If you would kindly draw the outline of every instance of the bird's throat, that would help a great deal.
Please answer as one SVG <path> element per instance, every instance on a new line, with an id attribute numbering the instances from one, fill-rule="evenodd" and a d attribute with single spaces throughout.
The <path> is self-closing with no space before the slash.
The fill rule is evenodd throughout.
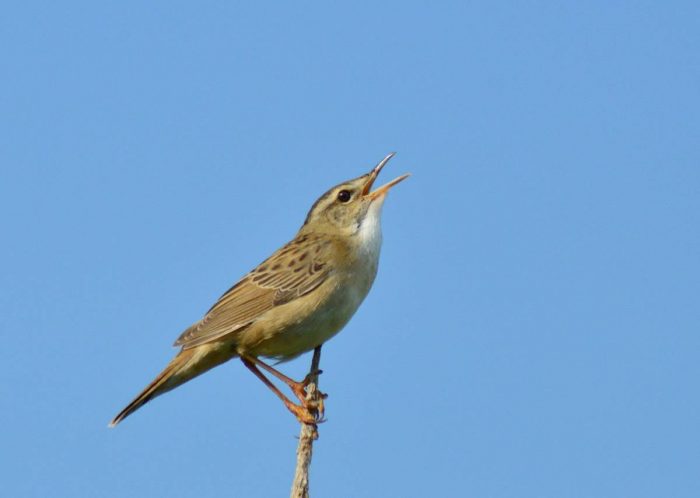
<path id="1" fill-rule="evenodd" d="M 364 257 L 368 259 L 367 263 L 378 263 L 382 240 L 381 223 L 381 213 L 384 198 L 381 198 L 374 201 L 369 207 L 360 225 L 356 235 L 358 247 Z"/>

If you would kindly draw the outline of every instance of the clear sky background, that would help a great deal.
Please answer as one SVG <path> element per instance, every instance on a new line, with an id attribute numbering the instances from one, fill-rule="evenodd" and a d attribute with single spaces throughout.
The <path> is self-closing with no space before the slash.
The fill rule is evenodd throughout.
<path id="1" fill-rule="evenodd" d="M 323 2 L 123 2 L 16 2 L 5 6 L 0 23 L 0 183 L 3 359 L 0 363 L 0 456 L 4 497 L 286 496 L 292 479 L 298 425 L 277 399 L 236 360 L 152 402 L 113 431 L 105 425 L 175 355 L 170 343 L 234 282 L 294 235 L 314 200 L 330 186 L 363 173 L 391 150 L 399 153 L 381 175 L 384 181 L 409 171 L 414 175 L 391 192 L 384 209 L 384 248 L 376 285 L 349 326 L 323 348 L 321 388 L 330 394 L 312 469 L 312 493 L 319 497 L 700 497 L 700 96 L 700 8 L 698 2 L 353 2 L 351 7 Z M 281 367 L 292 376 L 303 377 L 311 358 L 307 355 Z"/>

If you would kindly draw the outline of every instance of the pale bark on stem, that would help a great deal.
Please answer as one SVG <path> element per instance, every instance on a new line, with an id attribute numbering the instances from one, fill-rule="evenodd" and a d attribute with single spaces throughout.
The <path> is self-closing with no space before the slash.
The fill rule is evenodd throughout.
<path id="1" fill-rule="evenodd" d="M 297 460 L 295 473 L 290 498 L 309 498 L 309 470 L 312 458 L 313 445 L 313 441 L 318 438 L 318 430 L 316 425 L 302 423 L 297 450 Z M 306 388 L 307 392 L 307 400 L 317 399 L 318 395 L 318 375 L 321 351 L 321 346 L 317 346 L 314 351 L 310 369 L 311 381 Z"/>

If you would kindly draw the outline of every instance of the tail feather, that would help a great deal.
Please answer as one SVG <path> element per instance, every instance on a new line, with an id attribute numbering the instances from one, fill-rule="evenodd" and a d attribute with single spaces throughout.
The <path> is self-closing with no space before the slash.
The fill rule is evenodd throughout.
<path id="1" fill-rule="evenodd" d="M 154 398 L 177 387 L 204 372 L 230 359 L 231 355 L 222 356 L 219 351 L 213 351 L 202 347 L 181 351 L 151 383 L 109 423 L 109 428 L 114 427 L 125 418 Z"/>

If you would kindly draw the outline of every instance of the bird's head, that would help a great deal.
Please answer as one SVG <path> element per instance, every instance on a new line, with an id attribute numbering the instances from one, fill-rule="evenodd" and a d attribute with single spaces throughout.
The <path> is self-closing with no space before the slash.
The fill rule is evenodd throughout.
<path id="1" fill-rule="evenodd" d="M 375 166 L 371 171 L 357 178 L 343 182 L 331 188 L 316 201 L 311 208 L 302 227 L 301 231 L 318 232 L 326 232 L 349 236 L 358 233 L 364 221 L 369 221 L 378 223 L 383 203 L 390 188 L 407 178 L 410 174 L 405 174 L 372 191 L 372 187 L 381 170 L 396 153 L 390 153 Z"/>

